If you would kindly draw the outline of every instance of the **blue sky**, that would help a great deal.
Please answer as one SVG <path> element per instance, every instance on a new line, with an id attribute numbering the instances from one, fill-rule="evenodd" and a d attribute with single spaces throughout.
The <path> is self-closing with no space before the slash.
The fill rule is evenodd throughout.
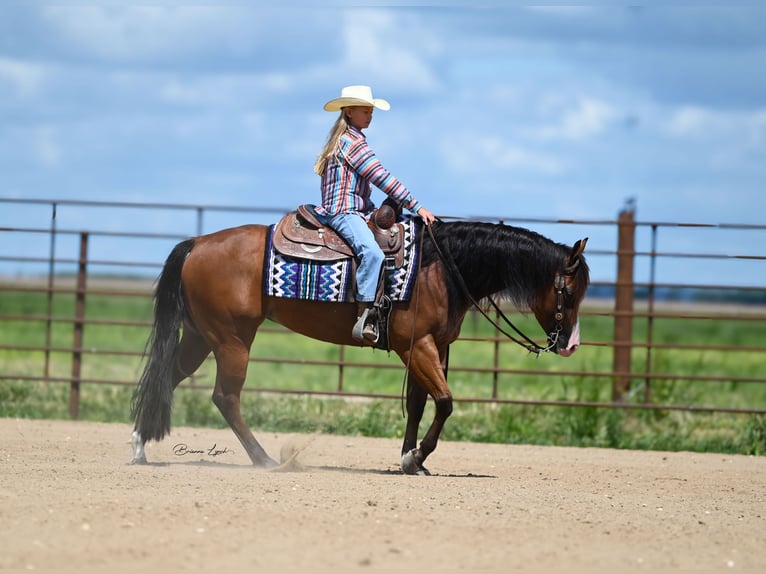
<path id="1" fill-rule="evenodd" d="M 428 7 L 319 7 L 306 3 L 268 8 L 245 2 L 202 3 L 154 2 L 124 7 L 121 2 L 4 2 L 0 24 L 0 197 L 168 202 L 285 207 L 318 200 L 318 180 L 311 168 L 335 115 L 324 112 L 321 106 L 348 84 L 372 84 L 375 95 L 391 101 L 391 112 L 377 111 L 367 137 L 383 163 L 438 215 L 613 220 L 629 196 L 636 199 L 638 220 L 765 224 L 761 206 L 766 176 L 766 9 L 758 7 L 510 7 L 500 4 L 450 2 Z M 669 235 L 663 249 L 761 255 L 764 232 Z M 763 274 L 752 266 L 726 271 L 746 284 L 758 284 Z M 594 248 L 614 249 L 614 233 L 587 230 Z M 36 225 L 1 205 L 0 225 Z M 572 242 L 581 230 L 556 230 L 556 241 Z M 108 218 L 100 223 L 118 230 L 138 223 Z M 613 271 L 611 264 L 595 273 L 607 278 Z M 667 280 L 679 280 L 671 262 Z M 706 264 L 702 274 L 721 275 Z"/>

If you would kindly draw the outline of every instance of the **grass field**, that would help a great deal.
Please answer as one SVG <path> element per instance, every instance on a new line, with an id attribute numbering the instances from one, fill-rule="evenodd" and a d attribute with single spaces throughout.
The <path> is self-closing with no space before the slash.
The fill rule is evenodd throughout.
<path id="1" fill-rule="evenodd" d="M 766 417 L 753 415 L 628 410 L 585 407 L 543 406 L 459 402 L 443 434 L 447 439 L 510 443 L 548 444 L 763 454 L 766 450 Z M 725 377 L 725 382 L 685 381 L 679 377 L 651 381 L 651 401 L 667 405 L 766 408 L 766 384 L 742 381 L 762 376 L 766 329 L 763 321 L 654 319 L 654 343 L 743 346 L 750 350 L 718 351 L 703 349 L 653 349 L 652 372 Z M 611 378 L 576 374 L 583 372 L 609 372 L 612 365 L 612 347 L 587 344 L 570 359 L 549 355 L 536 358 L 509 342 L 491 343 L 460 340 L 451 347 L 449 384 L 456 399 L 490 398 L 495 385 L 499 399 L 609 402 L 611 395 Z M 328 398 L 246 391 L 243 401 L 244 416 L 255 429 L 285 432 L 325 432 L 400 437 L 404 427 L 400 400 Z M 143 350 L 153 306 L 149 297 L 89 295 L 87 303 L 82 378 L 129 383 L 137 380 L 142 366 L 141 357 L 129 355 Z M 339 389 L 338 367 L 310 364 L 281 364 L 264 360 L 336 361 L 341 348 L 307 339 L 270 325 L 256 337 L 246 388 L 334 391 Z M 69 385 L 13 379 L 43 376 L 43 351 L 0 348 L 0 416 L 63 418 L 68 417 Z M 404 370 L 397 357 L 368 349 L 344 348 L 345 360 L 376 364 L 375 368 L 345 367 L 343 374 L 344 392 L 400 395 Z M 210 361 L 201 368 L 194 383 L 207 389 L 180 389 L 176 394 L 173 424 L 222 427 L 226 424 L 209 399 L 215 365 Z M 129 384 L 100 385 L 83 383 L 81 390 L 80 419 L 127 422 L 131 389 Z M 0 347 L 40 347 L 45 345 L 45 322 L 1 319 Z M 72 294 L 54 295 L 50 347 L 63 350 L 72 346 L 75 302 Z M 46 294 L 0 292 L 0 316 L 44 316 L 48 310 Z M 585 342 L 610 342 L 613 332 L 612 318 L 583 314 L 582 329 Z M 72 367 L 71 352 L 53 351 L 50 356 L 50 377 L 70 377 Z M 466 338 L 492 336 L 492 327 L 479 316 L 468 316 L 461 335 Z M 470 372 L 462 369 L 492 366 L 495 360 L 501 370 L 534 370 L 533 374 L 499 373 L 494 381 L 491 373 Z M 637 347 L 632 353 L 633 371 L 640 374 L 646 369 L 646 350 Z M 646 380 L 634 379 L 630 401 L 638 402 L 644 399 Z M 513 317 L 526 332 L 537 333 L 539 329 L 531 318 Z M 635 340 L 646 340 L 647 321 L 634 320 Z M 133 323 L 124 325 L 102 324 L 98 321 Z"/>

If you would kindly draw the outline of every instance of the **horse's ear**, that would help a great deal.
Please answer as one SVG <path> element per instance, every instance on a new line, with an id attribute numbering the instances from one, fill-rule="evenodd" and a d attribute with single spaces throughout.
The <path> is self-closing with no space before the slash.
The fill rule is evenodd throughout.
<path id="1" fill-rule="evenodd" d="M 568 260 L 566 268 L 569 269 L 574 270 L 579 263 L 579 259 L 582 254 L 583 253 L 588 240 L 587 236 L 586 238 L 576 241 L 571 250 Z"/>
<path id="2" fill-rule="evenodd" d="M 588 237 L 585 238 L 576 242 L 573 247 L 572 252 L 572 257 L 579 257 L 584 252 L 586 245 L 588 241 Z"/>

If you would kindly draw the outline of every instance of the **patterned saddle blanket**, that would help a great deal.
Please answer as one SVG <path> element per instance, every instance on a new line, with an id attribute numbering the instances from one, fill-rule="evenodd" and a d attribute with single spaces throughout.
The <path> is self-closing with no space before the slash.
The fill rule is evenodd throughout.
<path id="1" fill-rule="evenodd" d="M 355 276 L 356 262 L 352 255 L 335 252 L 331 259 L 320 260 L 308 259 L 309 253 L 299 255 L 283 253 L 282 242 L 279 250 L 275 248 L 284 219 L 279 223 L 270 227 L 269 244 L 266 253 L 266 267 L 264 275 L 264 293 L 268 296 L 295 299 L 330 302 L 355 302 Z M 418 256 L 415 238 L 418 223 L 412 217 L 405 217 L 401 222 L 396 224 L 398 240 L 401 244 L 396 250 L 395 264 L 390 266 L 386 274 L 385 292 L 392 301 L 409 301 L 417 269 Z M 383 250 L 387 257 L 393 257 L 392 253 Z"/>

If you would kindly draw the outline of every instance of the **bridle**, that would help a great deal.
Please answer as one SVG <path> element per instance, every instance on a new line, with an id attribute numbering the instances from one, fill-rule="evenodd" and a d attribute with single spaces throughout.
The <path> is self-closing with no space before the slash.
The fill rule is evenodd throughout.
<path id="1" fill-rule="evenodd" d="M 539 357 L 541 353 L 550 352 L 556 347 L 560 334 L 563 329 L 563 307 L 565 280 L 561 274 L 557 273 L 554 280 L 554 287 L 556 291 L 556 312 L 554 313 L 555 325 L 553 330 L 547 334 L 548 346 L 542 346 L 522 332 L 505 314 L 490 295 L 486 298 L 504 323 L 516 332 L 524 341 L 518 339 L 509 333 L 481 308 L 479 304 L 467 290 L 464 280 L 458 270 L 457 275 L 463 288 L 464 293 L 472 304 L 496 329 L 510 340 Z"/>
<path id="2" fill-rule="evenodd" d="M 468 300 L 496 329 L 510 340 L 539 357 L 541 353 L 550 352 L 556 347 L 560 334 L 563 329 L 564 307 L 564 293 L 566 285 L 565 276 L 571 276 L 579 265 L 579 258 L 563 269 L 563 273 L 557 272 L 554 279 L 554 288 L 556 292 L 556 310 L 554 314 L 555 324 L 554 329 L 547 334 L 548 346 L 542 346 L 533 340 L 519 329 L 504 313 L 492 297 L 488 295 L 487 299 L 498 315 L 522 340 L 517 338 L 506 330 L 483 309 L 471 294 L 459 269 L 452 258 L 447 258 L 441 249 L 437 242 L 430 225 L 426 225 L 430 237 L 439 256 L 443 263 L 457 279 L 460 287 L 464 295 Z"/>

